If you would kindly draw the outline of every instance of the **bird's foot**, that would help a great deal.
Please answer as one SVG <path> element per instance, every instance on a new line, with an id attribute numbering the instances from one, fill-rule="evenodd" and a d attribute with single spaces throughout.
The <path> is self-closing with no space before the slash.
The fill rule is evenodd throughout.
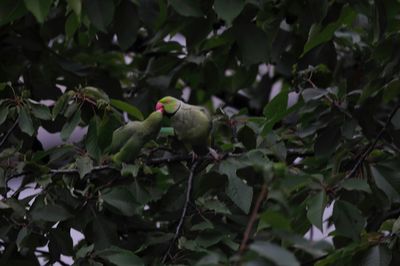
<path id="1" fill-rule="evenodd" d="M 214 149 L 210 147 L 207 149 L 209 150 L 209 154 L 214 160 L 218 162 L 218 161 L 222 160 L 222 155 L 221 155 Z"/>

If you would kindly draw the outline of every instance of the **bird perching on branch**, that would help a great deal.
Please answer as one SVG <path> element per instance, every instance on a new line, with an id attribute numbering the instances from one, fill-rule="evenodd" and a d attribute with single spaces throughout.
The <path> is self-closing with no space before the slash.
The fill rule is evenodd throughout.
<path id="1" fill-rule="evenodd" d="M 166 114 L 166 116 L 170 118 L 171 125 L 178 139 L 183 142 L 186 148 L 198 155 L 204 155 L 209 152 L 216 160 L 218 156 L 214 150 L 210 148 L 210 144 L 211 140 L 210 135 L 212 127 L 212 117 L 206 108 L 185 103 L 182 101 L 170 96 L 166 96 L 158 101 L 156 105 L 156 110 L 161 111 Z"/>
<path id="2" fill-rule="evenodd" d="M 148 142 L 153 139 L 156 139 L 159 132 L 161 128 L 161 124 L 163 115 L 162 109 L 152 112 L 144 121 L 132 121 L 114 131 L 112 138 L 112 141 L 110 149 L 110 153 L 113 154 L 112 159 L 114 162 L 119 163 L 123 162 L 126 163 L 132 163 L 139 154 L 142 147 Z"/>

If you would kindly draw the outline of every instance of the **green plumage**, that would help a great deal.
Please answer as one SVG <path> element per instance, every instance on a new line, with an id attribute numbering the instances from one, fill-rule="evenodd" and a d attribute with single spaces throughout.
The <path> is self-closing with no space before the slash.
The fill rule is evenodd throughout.
<path id="1" fill-rule="evenodd" d="M 171 125 L 174 129 L 177 136 L 188 148 L 199 154 L 205 154 L 208 152 L 210 132 L 212 127 L 212 119 L 207 109 L 203 107 L 187 104 L 177 99 L 168 96 L 160 100 L 161 103 L 166 102 L 165 109 L 170 116 Z"/>
<path id="2" fill-rule="evenodd" d="M 146 120 L 142 121 L 136 121 L 130 122 L 114 131 L 111 144 L 110 153 L 115 155 L 112 156 L 113 161 L 119 163 L 123 162 L 128 163 L 133 162 L 139 153 L 142 147 L 149 141 L 156 138 L 161 128 L 162 114 L 161 112 L 152 112 Z"/>

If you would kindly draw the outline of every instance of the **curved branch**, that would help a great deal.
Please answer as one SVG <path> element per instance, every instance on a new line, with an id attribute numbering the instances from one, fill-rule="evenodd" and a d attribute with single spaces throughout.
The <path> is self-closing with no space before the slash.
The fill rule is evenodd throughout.
<path id="1" fill-rule="evenodd" d="M 266 184 L 264 183 L 259 194 L 253 209 L 244 233 L 242 241 L 239 250 L 239 255 L 242 255 L 245 250 L 247 246 L 247 243 L 250 237 L 250 234 L 257 217 L 260 207 L 263 201 L 268 195 L 268 188 Z"/>
<path id="2" fill-rule="evenodd" d="M 365 160 L 367 157 L 375 147 L 381 138 L 388 127 L 392 119 L 400 107 L 400 103 L 399 102 L 391 112 L 384 125 L 377 135 L 374 140 L 368 147 L 365 152 L 364 152 L 356 163 L 351 170 L 345 177 L 344 179 L 346 179 L 350 178 L 354 175 Z"/>
<path id="3" fill-rule="evenodd" d="M 191 167 L 187 185 L 186 196 L 185 202 L 183 207 L 180 219 L 176 228 L 174 236 L 170 242 L 170 244 L 166 252 L 163 257 L 162 262 L 164 265 L 166 261 L 170 255 L 171 250 L 173 247 L 180 234 L 186 214 L 189 202 L 190 202 L 192 186 L 193 184 L 193 178 L 197 167 L 201 160 L 202 159 L 199 159 L 195 161 Z"/>
<path id="4" fill-rule="evenodd" d="M 16 119 L 16 121 L 14 123 L 4 136 L 2 140 L 0 142 L 0 147 L 4 144 L 10 135 L 17 125 L 18 123 L 18 119 Z"/>

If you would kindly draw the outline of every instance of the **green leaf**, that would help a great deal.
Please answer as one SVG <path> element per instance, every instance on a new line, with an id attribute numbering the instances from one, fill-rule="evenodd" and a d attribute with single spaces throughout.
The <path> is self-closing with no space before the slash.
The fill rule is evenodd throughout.
<path id="1" fill-rule="evenodd" d="M 93 168 L 93 161 L 87 156 L 83 156 L 85 157 L 78 157 L 76 160 L 76 165 L 79 172 L 80 179 L 81 178 L 82 178 L 87 174 L 91 172 Z"/>
<path id="2" fill-rule="evenodd" d="M 23 0 L 4 0 L 0 1 L 0 26 L 2 26 L 8 23 L 18 19 L 23 16 L 24 16 L 27 11 Z"/>
<path id="3" fill-rule="evenodd" d="M 267 61 L 269 57 L 270 49 L 270 42 L 268 38 L 266 33 L 254 24 L 242 24 L 234 25 L 233 29 L 234 37 L 238 45 L 241 54 L 241 58 L 244 64 L 249 65 Z"/>
<path id="4" fill-rule="evenodd" d="M 29 114 L 28 110 L 24 107 L 23 107 L 19 109 L 19 126 L 21 130 L 30 136 L 32 136 L 33 135 L 35 131 L 31 117 Z"/>
<path id="5" fill-rule="evenodd" d="M 120 247 L 111 247 L 104 250 L 97 252 L 96 255 L 108 261 L 109 262 L 119 266 L 143 266 L 145 265 L 143 261 L 136 255 L 131 251 L 119 248 Z"/>
<path id="6" fill-rule="evenodd" d="M 318 132 L 318 135 L 314 145 L 315 155 L 318 157 L 326 157 L 330 155 L 335 151 L 340 140 L 341 135 L 341 131 L 339 126 L 337 125 L 331 125 L 327 127 Z"/>
<path id="7" fill-rule="evenodd" d="M 356 241 L 359 240 L 361 231 L 364 227 L 365 219 L 359 209 L 355 206 L 345 201 L 339 200 L 335 202 L 334 207 L 332 218 L 336 229 L 335 234 L 340 235 L 351 238 Z"/>
<path id="8" fill-rule="evenodd" d="M 94 117 L 90 120 L 87 133 L 84 140 L 85 144 L 85 147 L 89 155 L 97 160 L 99 160 L 101 153 L 100 148 L 98 144 L 98 117 Z"/>
<path id="9" fill-rule="evenodd" d="M 107 31 L 107 26 L 111 23 L 113 19 L 115 6 L 114 7 L 114 2 L 111 0 L 86 0 L 82 3 L 84 3 L 84 7 L 86 12 L 87 13 L 90 20 L 95 27 L 99 30 L 105 32 Z"/>
<path id="10" fill-rule="evenodd" d="M 0 106 L 0 125 L 2 125 L 5 121 L 7 118 L 9 111 L 9 110 L 8 106 Z"/>
<path id="11" fill-rule="evenodd" d="M 283 115 L 285 115 L 287 109 L 288 101 L 288 91 L 287 89 L 283 89 L 280 93 L 273 98 L 265 107 L 263 111 L 264 116 L 266 116 L 267 120 L 275 120 L 278 118 L 282 118 Z"/>
<path id="12" fill-rule="evenodd" d="M 58 115 L 60 113 L 65 109 L 68 104 L 69 98 L 70 100 L 70 95 L 66 93 L 59 97 L 54 106 L 52 110 L 52 116 L 54 120 Z"/>
<path id="13" fill-rule="evenodd" d="M 71 13 L 68 17 L 65 24 L 65 31 L 67 39 L 72 39 L 75 33 L 79 27 L 80 25 L 80 23 L 77 16 L 73 13 Z"/>
<path id="14" fill-rule="evenodd" d="M 183 16 L 196 17 L 202 17 L 203 15 L 199 2 L 195 0 L 169 0 L 169 3 L 174 9 L 177 13 Z"/>
<path id="15" fill-rule="evenodd" d="M 132 105 L 123 101 L 115 99 L 111 99 L 111 105 L 121 110 L 122 111 L 126 112 L 133 117 L 139 120 L 143 120 L 144 119 L 143 115 L 140 111 L 139 109 Z"/>
<path id="16" fill-rule="evenodd" d="M 400 128 L 400 110 L 397 110 L 392 119 L 391 118 L 391 123 L 392 123 L 395 129 L 395 130 L 399 130 Z"/>
<path id="17" fill-rule="evenodd" d="M 264 241 L 257 241 L 255 242 L 249 246 L 249 249 L 256 252 L 257 253 L 261 256 L 273 262 L 275 265 L 280 266 L 300 266 L 300 264 L 297 259 L 292 253 L 285 249 L 277 245 Z"/>
<path id="18" fill-rule="evenodd" d="M 352 178 L 344 181 L 341 186 L 345 189 L 350 191 L 354 190 L 363 191 L 368 193 L 372 193 L 371 189 L 366 179 L 358 179 Z"/>
<path id="19" fill-rule="evenodd" d="M 34 15 L 36 19 L 39 23 L 43 23 L 45 20 L 49 12 L 51 5 L 53 1 L 51 0 L 24 0 L 26 8 Z"/>
<path id="20" fill-rule="evenodd" d="M 289 231 L 291 230 L 290 221 L 283 215 L 279 212 L 272 210 L 267 210 L 260 215 L 259 224 L 258 223 L 257 231 L 263 230 L 263 229 L 271 227 L 273 229 L 277 229 Z"/>
<path id="21" fill-rule="evenodd" d="M 323 213 L 325 208 L 326 202 L 326 195 L 324 191 L 320 191 L 320 192 L 313 196 L 307 200 L 307 217 L 310 222 L 314 225 L 322 232 L 323 230 Z"/>
<path id="22" fill-rule="evenodd" d="M 136 164 L 128 164 L 122 163 L 121 175 L 124 176 L 129 176 L 136 177 L 140 169 L 140 166 Z"/>
<path id="23" fill-rule="evenodd" d="M 39 220 L 53 222 L 63 221 L 68 219 L 69 218 L 73 215 L 69 212 L 63 207 L 59 205 L 45 205 L 31 211 L 30 214 L 33 220 Z"/>
<path id="24" fill-rule="evenodd" d="M 131 2 L 127 0 L 123 0 L 116 10 L 115 23 L 115 27 L 119 45 L 123 50 L 127 50 L 135 41 L 137 37 L 137 33 L 139 28 L 140 23 L 139 21 L 139 17 L 136 5 Z"/>
<path id="25" fill-rule="evenodd" d="M 228 185 L 226 189 L 226 193 L 237 206 L 247 214 L 249 213 L 253 195 L 253 188 L 244 183 L 241 179 L 235 176 L 229 176 L 228 181 Z"/>
<path id="26" fill-rule="evenodd" d="M 139 206 L 136 202 L 135 198 L 126 187 L 113 187 L 115 188 L 104 190 L 103 193 L 102 197 L 103 201 L 112 207 L 116 209 L 124 215 L 127 216 L 131 216 L 137 213 L 136 208 Z"/>
<path id="27" fill-rule="evenodd" d="M 246 165 L 240 164 L 238 160 L 232 159 L 228 159 L 221 162 L 219 166 L 219 173 L 224 174 L 228 177 L 228 184 L 225 189 L 226 193 L 231 200 L 242 210 L 247 214 L 249 212 L 253 196 L 253 188 L 244 183 L 242 179 L 237 176 L 237 169 Z M 256 160 L 252 160 L 253 163 Z"/>
<path id="28" fill-rule="evenodd" d="M 394 222 L 392 228 L 392 233 L 399 233 L 400 231 L 400 215 Z"/>
<path id="29" fill-rule="evenodd" d="M 388 103 L 388 102 L 392 100 L 400 94 L 400 80 L 399 78 L 395 78 L 388 83 L 383 86 L 383 96 L 384 102 Z"/>
<path id="30" fill-rule="evenodd" d="M 397 167 L 392 167 L 390 164 L 391 163 L 393 164 L 398 162 L 390 162 L 388 166 L 388 164 L 381 164 L 373 166 L 372 164 L 370 167 L 372 176 L 375 183 L 378 188 L 385 193 L 390 202 L 400 202 L 400 193 L 399 195 L 400 187 L 400 176 Z"/>
<path id="31" fill-rule="evenodd" d="M 82 6 L 82 0 L 67 0 L 68 4 L 73 11 L 74 11 L 78 18 L 79 16 L 80 18 Z"/>
<path id="32" fill-rule="evenodd" d="M 288 90 L 285 86 L 281 92 L 277 95 L 264 107 L 263 112 L 264 116 L 266 117 L 266 121 L 263 127 L 262 134 L 264 136 L 266 135 L 272 130 L 273 126 L 287 115 L 288 95 Z"/>
<path id="33" fill-rule="evenodd" d="M 342 26 L 346 26 L 351 24 L 358 14 L 348 5 L 345 5 L 342 10 L 340 16 L 337 21 L 329 24 L 322 29 L 318 28 L 321 26 L 313 25 L 310 31 L 309 37 L 304 47 L 303 51 L 302 56 L 315 47 L 332 39 L 336 30 Z"/>
<path id="34" fill-rule="evenodd" d="M 50 110 L 47 106 L 40 104 L 33 104 L 29 105 L 31 106 L 33 116 L 34 116 L 39 119 L 46 120 L 51 120 L 52 118 L 52 116 Z"/>
<path id="35" fill-rule="evenodd" d="M 65 123 L 61 130 L 61 132 L 60 136 L 63 141 L 65 141 L 69 138 L 73 131 L 79 123 L 81 118 L 81 111 L 78 109 L 70 120 Z"/>
<path id="36" fill-rule="evenodd" d="M 218 16 L 229 23 L 230 23 L 240 14 L 243 9 L 245 4 L 245 0 L 215 0 L 214 5 L 215 12 L 216 12 Z"/>
<path id="37" fill-rule="evenodd" d="M 389 266 L 392 259 L 392 252 L 384 245 L 377 245 L 373 247 L 372 247 L 368 250 L 364 256 L 361 261 L 361 265 L 366 266 Z"/>
<path id="38" fill-rule="evenodd" d="M 324 89 L 312 88 L 307 88 L 302 91 L 302 95 L 305 102 L 308 102 L 312 100 L 317 100 L 328 94 L 328 91 Z"/>

